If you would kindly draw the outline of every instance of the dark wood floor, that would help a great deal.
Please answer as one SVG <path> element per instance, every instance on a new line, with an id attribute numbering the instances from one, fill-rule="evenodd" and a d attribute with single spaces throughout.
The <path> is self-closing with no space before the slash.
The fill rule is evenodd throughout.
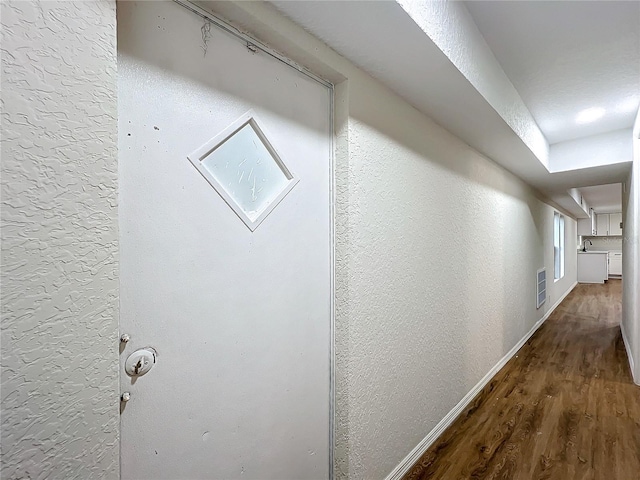
<path id="1" fill-rule="evenodd" d="M 621 280 L 612 280 L 604 285 L 578 285 L 537 332 L 480 393 L 455 422 L 432 446 L 404 479 L 502 479 L 539 480 L 543 479 L 576 480 L 588 479 L 631 480 L 640 479 L 640 387 L 633 384 L 619 326 L 621 315 Z"/>

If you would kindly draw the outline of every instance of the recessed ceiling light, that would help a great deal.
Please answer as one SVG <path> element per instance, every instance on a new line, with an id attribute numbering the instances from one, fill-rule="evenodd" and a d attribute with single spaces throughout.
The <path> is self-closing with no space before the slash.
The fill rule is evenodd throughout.
<path id="1" fill-rule="evenodd" d="M 593 122 L 603 117 L 605 113 L 605 109 L 600 107 L 593 107 L 584 110 L 579 113 L 576 117 L 576 122 L 580 124 L 589 123 Z"/>

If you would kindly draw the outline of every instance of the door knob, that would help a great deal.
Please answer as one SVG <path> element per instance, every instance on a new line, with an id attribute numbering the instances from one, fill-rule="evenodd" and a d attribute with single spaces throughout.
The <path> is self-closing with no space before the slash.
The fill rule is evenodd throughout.
<path id="1" fill-rule="evenodd" d="M 134 352 L 125 360 L 125 372 L 130 376 L 141 376 L 147 374 L 156 362 L 157 356 L 156 351 L 150 347 L 145 347 Z"/>

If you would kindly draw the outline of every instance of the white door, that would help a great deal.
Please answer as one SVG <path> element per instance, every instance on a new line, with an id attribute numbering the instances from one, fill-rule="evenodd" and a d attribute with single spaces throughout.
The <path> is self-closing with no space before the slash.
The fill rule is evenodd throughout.
<path id="1" fill-rule="evenodd" d="M 121 344 L 121 387 L 131 398 L 121 405 L 121 471 L 123 479 L 321 479 L 329 477 L 330 421 L 331 243 L 331 89 L 261 51 L 252 52 L 246 44 L 183 7 L 171 2 L 118 2 L 118 69 L 121 280 L 121 333 L 130 335 L 130 341 Z M 124 372 L 125 361 L 135 350 L 149 346 L 157 352 L 156 363 L 144 376 L 129 376 Z M 135 361 L 140 373 L 148 367 Z"/>

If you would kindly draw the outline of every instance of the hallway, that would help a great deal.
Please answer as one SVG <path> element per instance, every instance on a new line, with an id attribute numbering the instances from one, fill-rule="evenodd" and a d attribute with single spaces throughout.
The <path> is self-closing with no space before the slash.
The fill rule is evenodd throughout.
<path id="1" fill-rule="evenodd" d="M 637 478 L 640 470 L 640 387 L 633 385 L 620 329 L 622 281 L 611 280 L 605 285 L 579 284 L 531 339 L 496 376 L 458 419 L 423 456 L 405 479 L 595 479 L 606 478 L 623 480 Z"/>
<path id="2" fill-rule="evenodd" d="M 640 385 L 640 333 L 640 1 L 418 1 L 9 0 L 0 2 L 0 158 L 0 477 L 9 479 L 214 480 L 587 479 L 640 480 Z M 602 285 L 575 285 L 611 275 L 625 278 Z"/>

